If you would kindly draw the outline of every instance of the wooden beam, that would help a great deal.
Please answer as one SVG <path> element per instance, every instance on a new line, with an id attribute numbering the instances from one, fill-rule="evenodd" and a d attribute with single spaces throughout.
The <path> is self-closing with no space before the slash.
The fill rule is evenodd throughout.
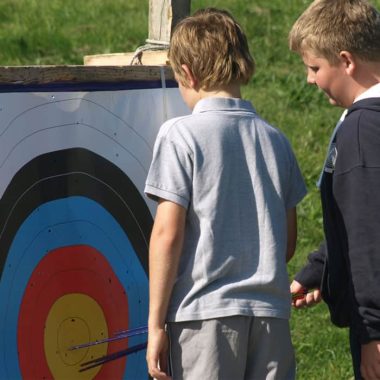
<path id="1" fill-rule="evenodd" d="M 161 80 L 161 70 L 164 70 L 165 79 L 174 79 L 173 72 L 169 66 L 165 66 L 161 67 L 157 66 L 95 66 L 68 65 L 66 66 L 4 66 L 0 67 L 0 85 L 12 85 L 19 86 L 35 84 L 52 84 L 75 83 L 98 83 L 103 82 L 108 83 L 112 82 Z"/>
<path id="2" fill-rule="evenodd" d="M 154 43 L 154 42 L 169 43 L 172 30 L 179 21 L 190 14 L 190 10 L 191 0 L 149 0 L 149 36 L 147 42 Z"/>

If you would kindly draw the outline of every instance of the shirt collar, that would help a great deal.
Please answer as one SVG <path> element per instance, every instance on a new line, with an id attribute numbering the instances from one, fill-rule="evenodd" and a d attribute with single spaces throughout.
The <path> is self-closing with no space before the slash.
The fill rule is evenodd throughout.
<path id="1" fill-rule="evenodd" d="M 198 101 L 195 106 L 193 110 L 193 114 L 205 112 L 210 111 L 230 111 L 251 112 L 255 112 L 255 110 L 251 103 L 251 102 L 238 98 L 209 97 L 210 98 L 205 98 Z"/>
<path id="2" fill-rule="evenodd" d="M 377 83 L 377 84 L 371 87 L 361 94 L 356 98 L 355 97 L 354 103 L 360 100 L 366 99 L 369 98 L 380 97 L 380 83 Z"/>

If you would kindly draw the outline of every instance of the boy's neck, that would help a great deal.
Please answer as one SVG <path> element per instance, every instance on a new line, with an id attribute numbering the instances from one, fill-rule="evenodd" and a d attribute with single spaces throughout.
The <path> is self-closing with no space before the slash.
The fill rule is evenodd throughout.
<path id="1" fill-rule="evenodd" d="M 241 98 L 241 95 L 240 84 L 228 84 L 230 85 L 219 86 L 221 87 L 210 89 L 199 89 L 198 91 L 199 95 L 199 99 L 207 98 L 212 97 L 236 98 Z"/>
<path id="2" fill-rule="evenodd" d="M 380 83 L 380 65 L 377 61 L 376 63 L 372 62 L 361 62 L 363 63 L 358 65 L 358 69 L 354 78 L 359 88 L 357 96 L 364 92 L 376 84 Z"/>

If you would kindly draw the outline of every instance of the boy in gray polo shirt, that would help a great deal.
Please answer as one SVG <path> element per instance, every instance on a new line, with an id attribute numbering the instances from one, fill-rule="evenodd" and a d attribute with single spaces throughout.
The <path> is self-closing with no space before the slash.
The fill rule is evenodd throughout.
<path id="1" fill-rule="evenodd" d="M 172 36 L 169 56 L 183 99 L 193 111 L 191 115 L 170 120 L 162 125 L 156 141 L 152 162 L 145 189 L 147 195 L 159 201 L 150 243 L 150 300 L 147 360 L 150 375 L 157 379 L 169 379 L 169 372 L 175 379 L 295 379 L 294 355 L 290 337 L 288 322 L 291 302 L 286 264 L 294 253 L 296 237 L 296 205 L 304 196 L 306 191 L 295 157 L 287 140 L 283 134 L 260 118 L 250 102 L 241 99 L 240 86 L 248 82 L 254 71 L 254 61 L 250 54 L 244 32 L 228 12 L 209 8 L 195 13 L 178 24 Z"/>

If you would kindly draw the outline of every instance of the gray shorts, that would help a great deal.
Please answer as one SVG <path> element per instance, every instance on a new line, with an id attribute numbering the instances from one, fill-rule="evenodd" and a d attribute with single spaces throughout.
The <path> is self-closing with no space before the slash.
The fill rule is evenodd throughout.
<path id="1" fill-rule="evenodd" d="M 168 323 L 168 331 L 170 342 L 170 362 L 173 380 L 249 380 L 295 380 L 295 363 L 294 352 L 290 336 L 289 321 L 284 319 L 261 317 L 233 316 L 229 317 L 200 321 L 180 322 Z"/>

